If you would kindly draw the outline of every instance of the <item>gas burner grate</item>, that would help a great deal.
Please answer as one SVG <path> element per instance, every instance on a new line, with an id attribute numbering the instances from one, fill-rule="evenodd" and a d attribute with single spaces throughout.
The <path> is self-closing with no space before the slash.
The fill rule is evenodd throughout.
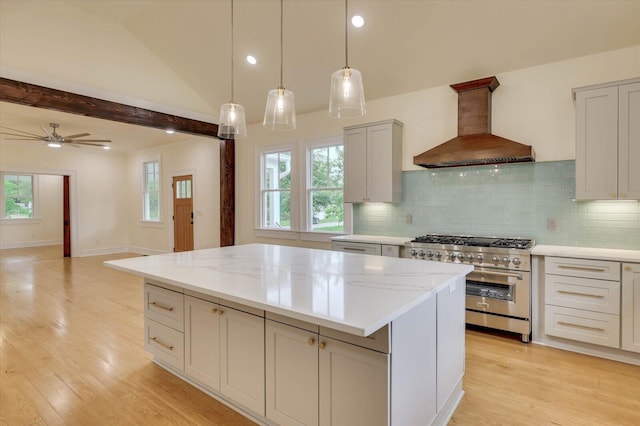
<path id="1" fill-rule="evenodd" d="M 489 237 L 459 236 L 444 235 L 429 234 L 417 237 L 411 242 L 422 243 L 462 246 L 485 247 L 505 248 L 514 249 L 529 249 L 532 245 L 532 240 L 528 239 L 509 238 Z"/>

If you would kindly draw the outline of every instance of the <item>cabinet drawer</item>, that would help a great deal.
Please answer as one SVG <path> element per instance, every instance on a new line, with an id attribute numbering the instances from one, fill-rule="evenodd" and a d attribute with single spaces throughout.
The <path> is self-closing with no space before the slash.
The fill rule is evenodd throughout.
<path id="1" fill-rule="evenodd" d="M 581 259 L 554 257 L 545 257 L 545 273 L 549 274 L 589 278 L 608 280 L 615 281 L 620 281 L 620 262 L 605 261 L 586 259 Z"/>
<path id="2" fill-rule="evenodd" d="M 616 281 L 610 281 L 554 275 L 545 275 L 545 303 L 557 306 L 581 309 L 597 312 L 619 315 L 620 311 L 620 283 Z"/>
<path id="3" fill-rule="evenodd" d="M 380 244 L 365 243 L 351 242 L 347 243 L 341 242 L 332 242 L 332 249 L 335 251 L 340 251 L 354 253 L 364 254 L 381 255 L 382 253 Z"/>
<path id="4" fill-rule="evenodd" d="M 167 326 L 147 318 L 145 321 L 145 349 L 154 355 L 156 359 L 165 363 L 180 371 L 184 371 L 184 337 L 183 333 Z"/>
<path id="5" fill-rule="evenodd" d="M 615 348 L 619 348 L 620 340 L 620 317 L 616 315 L 593 312 L 549 305 L 545 305 L 545 334 L 550 335 Z"/>
<path id="6" fill-rule="evenodd" d="M 180 331 L 184 331 L 184 298 L 183 294 L 145 283 L 144 289 L 145 293 L 145 317 Z"/>
<path id="7" fill-rule="evenodd" d="M 367 337 L 358 336 L 348 333 L 324 327 L 320 327 L 320 335 L 333 338 L 341 341 L 377 351 L 385 353 L 390 353 L 391 328 L 387 325 Z"/>
<path id="8" fill-rule="evenodd" d="M 383 244 L 385 245 L 381 245 L 381 252 L 382 256 L 393 257 L 400 257 L 400 247 L 396 245 L 391 245 Z"/>

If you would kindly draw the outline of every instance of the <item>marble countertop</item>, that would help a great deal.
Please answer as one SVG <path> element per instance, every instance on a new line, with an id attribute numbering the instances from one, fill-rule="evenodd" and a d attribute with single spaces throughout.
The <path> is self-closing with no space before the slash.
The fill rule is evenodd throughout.
<path id="1" fill-rule="evenodd" d="M 571 246 L 536 245 L 532 250 L 532 255 L 539 255 L 565 257 L 578 258 L 584 258 L 600 260 L 609 260 L 627 262 L 640 262 L 640 250 L 627 250 L 600 248 L 575 247 Z"/>
<path id="2" fill-rule="evenodd" d="M 383 236 L 361 235 L 355 234 L 350 235 L 346 235 L 334 237 L 331 238 L 332 241 L 341 242 L 357 242 L 366 243 L 385 244 L 402 246 L 407 242 L 412 240 L 415 237 L 403 237 Z"/>
<path id="3" fill-rule="evenodd" d="M 368 336 L 443 289 L 455 285 L 459 278 L 472 271 L 473 266 L 435 262 L 422 262 L 406 259 L 378 256 L 370 256 L 334 251 L 261 244 L 250 244 L 108 261 L 106 266 L 263 310 L 361 336 Z"/>

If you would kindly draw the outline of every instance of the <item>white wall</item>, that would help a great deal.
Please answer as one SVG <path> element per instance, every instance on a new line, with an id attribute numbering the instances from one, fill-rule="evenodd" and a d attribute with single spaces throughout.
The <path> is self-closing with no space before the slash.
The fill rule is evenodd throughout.
<path id="1" fill-rule="evenodd" d="M 173 251 L 172 191 L 171 186 L 173 176 L 193 174 L 194 230 L 194 249 L 219 247 L 220 237 L 220 222 L 219 147 L 219 140 L 195 137 L 186 141 L 130 153 L 127 158 L 128 203 L 130 207 L 127 217 L 129 222 L 130 242 L 132 249 L 149 254 Z M 156 224 L 142 223 L 142 163 L 158 159 L 161 163 L 161 222 Z"/>
<path id="2" fill-rule="evenodd" d="M 537 154 L 537 162 L 575 159 L 575 108 L 571 93 L 572 88 L 640 76 L 640 45 L 632 47 L 496 75 L 501 84 L 493 94 L 492 129 L 494 134 L 533 146 Z M 457 132 L 457 94 L 448 85 L 367 102 L 367 114 L 362 119 L 341 121 L 329 118 L 326 110 L 297 116 L 297 130 L 289 133 L 281 133 L 265 130 L 259 123 L 248 126 L 248 139 L 236 141 L 237 159 L 236 241 L 240 244 L 257 241 L 285 244 L 292 244 L 288 241 L 254 238 L 254 187 L 255 173 L 254 151 L 256 146 L 278 144 L 303 139 L 309 139 L 340 135 L 344 126 L 394 118 L 403 122 L 403 170 L 419 170 L 413 163 L 413 157 L 455 136 Z M 312 244 L 318 247 L 327 247 L 327 244 Z M 366 92 L 366 74 L 363 78 Z M 487 77 L 480 74 L 477 78 Z M 303 92 L 295 96 L 304 96 Z"/>
<path id="3" fill-rule="evenodd" d="M 49 175 L 37 175 L 37 187 L 33 189 L 38 193 L 37 199 L 38 203 L 36 221 L 7 223 L 0 223 L 0 248 L 26 247 L 47 245 L 62 244 L 63 240 L 63 176 Z"/>
<path id="4" fill-rule="evenodd" d="M 53 149 L 39 143 L 3 141 L 0 145 L 0 171 L 18 171 L 56 175 L 71 174 L 72 230 L 72 256 L 81 256 L 121 251 L 128 247 L 128 231 L 126 195 L 127 182 L 124 157 L 113 152 L 89 148 L 76 149 L 71 147 Z"/>

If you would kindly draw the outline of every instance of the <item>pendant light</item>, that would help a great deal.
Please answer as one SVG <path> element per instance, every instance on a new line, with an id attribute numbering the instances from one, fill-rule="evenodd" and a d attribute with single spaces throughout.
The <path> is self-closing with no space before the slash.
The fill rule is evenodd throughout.
<path id="1" fill-rule="evenodd" d="M 331 77 L 331 89 L 330 96 L 329 115 L 334 118 L 356 118 L 365 115 L 365 107 L 364 92 L 361 74 L 358 70 L 349 67 L 348 62 L 348 0 L 345 0 L 345 67 L 333 73 Z"/>
<path id="2" fill-rule="evenodd" d="M 233 0 L 231 0 L 231 98 L 229 102 L 221 106 L 219 118 L 218 131 L 217 136 L 222 139 L 233 139 L 245 137 L 247 134 L 244 107 L 234 102 L 234 37 L 234 27 Z"/>
<path id="3" fill-rule="evenodd" d="M 285 89 L 283 85 L 283 0 L 280 0 L 280 83 L 277 88 L 269 91 L 265 113 L 263 122 L 263 126 L 272 130 L 277 130 L 281 131 L 294 130 L 296 127 L 296 121 L 294 95 L 291 91 Z"/>

